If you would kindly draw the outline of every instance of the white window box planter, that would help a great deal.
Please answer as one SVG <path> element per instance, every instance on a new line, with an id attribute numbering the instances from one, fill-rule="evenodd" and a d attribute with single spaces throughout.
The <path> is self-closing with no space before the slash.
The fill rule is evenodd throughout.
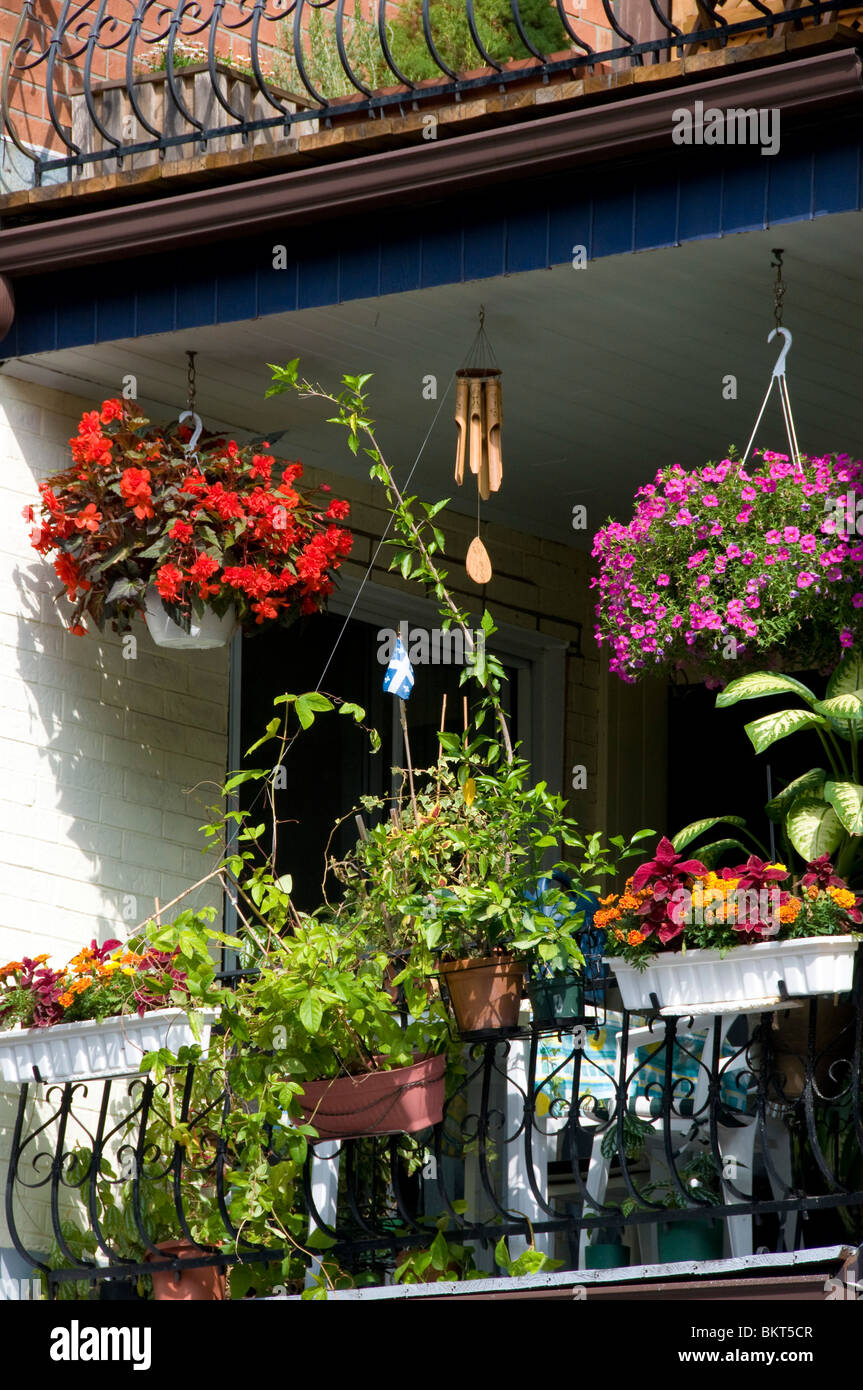
<path id="1" fill-rule="evenodd" d="M 147 1053 L 166 1047 L 175 1052 L 196 1042 L 186 1011 L 180 1007 L 148 1012 L 142 1018 L 135 1014 L 55 1025 L 45 1028 L 14 1029 L 0 1032 L 0 1077 L 5 1084 L 18 1084 L 35 1081 L 34 1067 L 38 1069 L 39 1077 L 46 1083 L 138 1075 L 141 1058 Z M 202 1051 L 207 1052 L 211 1028 L 218 1011 L 204 1009 L 201 1036 Z"/>
<path id="2" fill-rule="evenodd" d="M 851 989 L 858 936 L 798 938 L 781 942 L 765 941 L 730 949 L 723 955 L 717 949 L 694 949 L 660 956 L 642 972 L 620 958 L 608 957 L 608 963 L 615 973 L 625 1008 L 634 1011 L 651 1011 L 654 993 L 664 1014 L 752 1012 L 777 1006 L 784 998 L 841 993 Z M 784 983 L 784 995 L 779 984 Z"/>

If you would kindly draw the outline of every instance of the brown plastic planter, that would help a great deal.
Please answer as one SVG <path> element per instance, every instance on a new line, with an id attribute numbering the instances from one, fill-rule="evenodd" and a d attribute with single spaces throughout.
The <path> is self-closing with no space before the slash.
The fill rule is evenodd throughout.
<path id="1" fill-rule="evenodd" d="M 400 1133 L 413 1133 L 434 1126 L 442 1119 L 445 1090 L 445 1053 L 404 1067 L 303 1083 L 304 1094 L 298 1097 L 306 1123 L 313 1125 L 321 1138 L 340 1139 Z"/>
<path id="2" fill-rule="evenodd" d="M 524 981 L 524 964 L 510 956 L 475 958 L 440 964 L 440 972 L 448 990 L 459 1031 L 464 1034 L 517 1027 L 520 1003 Z"/>
<path id="3" fill-rule="evenodd" d="M 153 1271 L 151 1276 L 155 1301 L 217 1301 L 226 1299 L 226 1280 L 224 1270 L 216 1265 L 185 1270 Z M 186 1240 L 157 1241 L 157 1247 L 167 1259 L 190 1259 L 201 1256 L 205 1253 L 202 1249 Z M 147 1253 L 146 1260 L 155 1260 L 155 1256 Z"/>

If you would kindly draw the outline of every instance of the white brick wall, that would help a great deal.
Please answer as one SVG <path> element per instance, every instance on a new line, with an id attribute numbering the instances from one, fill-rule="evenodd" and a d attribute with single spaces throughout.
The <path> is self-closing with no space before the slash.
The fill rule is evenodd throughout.
<path id="1" fill-rule="evenodd" d="M 50 564 L 32 551 L 21 507 L 37 500 L 36 482 L 68 463 L 67 443 L 83 410 L 95 404 L 19 381 L 0 375 L 0 872 L 0 961 L 48 950 L 60 964 L 93 937 L 121 936 L 152 912 L 156 897 L 163 905 L 203 876 L 213 864 L 199 853 L 206 840 L 198 832 L 225 772 L 228 686 L 227 652 L 164 654 L 154 647 L 142 622 L 137 629 L 137 659 L 125 661 L 116 635 L 75 638 L 65 631 L 52 597 L 59 587 Z M 50 1222 L 44 1190 L 17 1207 L 20 1233 L 33 1251 L 48 1250 Z M 17 1093 L 0 1085 L 0 1185 L 5 1181 Z M 219 904 L 219 894 L 209 886 L 192 894 L 185 905 Z M 7 1232 L 0 1219 L 0 1268 L 9 1257 Z M 128 894 L 135 899 L 135 921 L 123 916 Z"/>
<path id="2" fill-rule="evenodd" d="M 124 918 L 124 894 L 137 897 L 138 921 L 205 873 L 211 862 L 198 853 L 205 840 L 197 832 L 225 770 L 227 714 L 227 652 L 165 654 L 154 647 L 142 622 L 137 629 L 137 659 L 124 660 L 119 639 L 114 634 L 76 638 L 65 632 L 52 596 L 59 587 L 50 565 L 31 550 L 20 508 L 37 500 L 36 482 L 68 463 L 68 443 L 82 411 L 96 404 L 4 376 L 0 376 L 0 488 L 4 494 L 0 530 L 0 957 L 6 959 L 45 950 L 65 959 L 93 935 L 103 939 L 135 924 Z M 189 902 L 218 902 L 218 895 L 205 888 Z"/>

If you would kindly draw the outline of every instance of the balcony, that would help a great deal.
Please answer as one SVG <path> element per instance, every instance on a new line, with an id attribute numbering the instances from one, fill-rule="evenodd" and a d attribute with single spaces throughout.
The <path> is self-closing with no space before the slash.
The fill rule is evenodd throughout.
<path id="1" fill-rule="evenodd" d="M 780 1255 L 803 1262 L 851 1256 L 863 1232 L 863 1130 L 860 1095 L 861 979 L 859 969 L 851 995 L 786 1000 L 780 1010 L 699 1018 L 636 1015 L 606 1006 L 615 996 L 609 979 L 595 988 L 583 1016 L 558 1029 L 536 1026 L 524 1012 L 518 1030 L 465 1044 L 463 1074 L 450 1089 L 442 1123 L 418 1134 L 313 1145 L 302 1177 L 301 1229 L 283 1212 L 287 1241 L 265 1247 L 244 1239 L 242 1218 L 256 1161 L 286 1162 L 285 1131 L 274 1125 L 267 1154 L 238 1153 L 226 1126 L 233 1098 L 222 1077 L 190 1066 L 166 1077 L 21 1088 L 6 1193 L 9 1228 L 18 1253 L 44 1275 L 51 1296 L 77 1285 L 77 1297 L 94 1297 L 101 1285 L 177 1268 L 157 1243 L 167 1214 L 175 1230 L 190 1238 L 204 1191 L 211 1209 L 207 1241 L 182 1268 L 245 1268 L 252 1291 L 297 1294 L 325 1261 L 319 1280 L 332 1288 L 388 1284 L 408 1253 L 427 1247 L 440 1230 L 449 1248 L 449 1268 L 432 1270 L 425 1278 L 461 1280 L 495 1272 L 504 1236 L 510 1260 L 527 1247 L 550 1256 L 587 1287 L 627 1278 L 627 1263 L 649 1276 L 681 1281 L 698 1270 L 768 1274 Z M 22 1234 L 39 1205 L 49 1210 L 54 1243 L 51 1259 Z M 271 1274 L 291 1260 L 291 1275 Z"/>
<path id="2" fill-rule="evenodd" d="M 3 127 L 28 171 L 22 182 L 35 186 L 108 174 L 158 173 L 173 162 L 221 171 L 254 158 L 259 171 L 269 160 L 300 154 L 335 157 L 347 131 L 385 145 L 406 136 L 435 139 L 439 121 L 454 135 L 490 119 L 508 122 L 575 104 L 634 94 L 633 81 L 669 82 L 695 71 L 802 55 L 855 39 L 860 4 L 815 0 L 783 6 L 687 0 L 664 6 L 653 1 L 559 0 L 546 16 L 507 0 L 417 0 L 408 5 L 380 2 L 366 18 L 352 18 L 330 0 L 321 5 L 299 0 L 288 20 L 278 0 L 204 6 L 204 15 L 141 2 L 133 8 L 88 0 L 56 19 L 36 0 L 27 0 L 6 54 L 2 89 Z"/>

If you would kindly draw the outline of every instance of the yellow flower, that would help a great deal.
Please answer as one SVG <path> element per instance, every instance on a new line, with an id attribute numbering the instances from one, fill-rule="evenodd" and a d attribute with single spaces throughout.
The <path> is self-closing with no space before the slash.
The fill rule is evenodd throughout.
<path id="1" fill-rule="evenodd" d="M 854 893 L 847 889 L 828 885 L 827 892 L 833 900 L 839 907 L 849 909 L 854 907 L 856 902 L 856 897 Z"/>

